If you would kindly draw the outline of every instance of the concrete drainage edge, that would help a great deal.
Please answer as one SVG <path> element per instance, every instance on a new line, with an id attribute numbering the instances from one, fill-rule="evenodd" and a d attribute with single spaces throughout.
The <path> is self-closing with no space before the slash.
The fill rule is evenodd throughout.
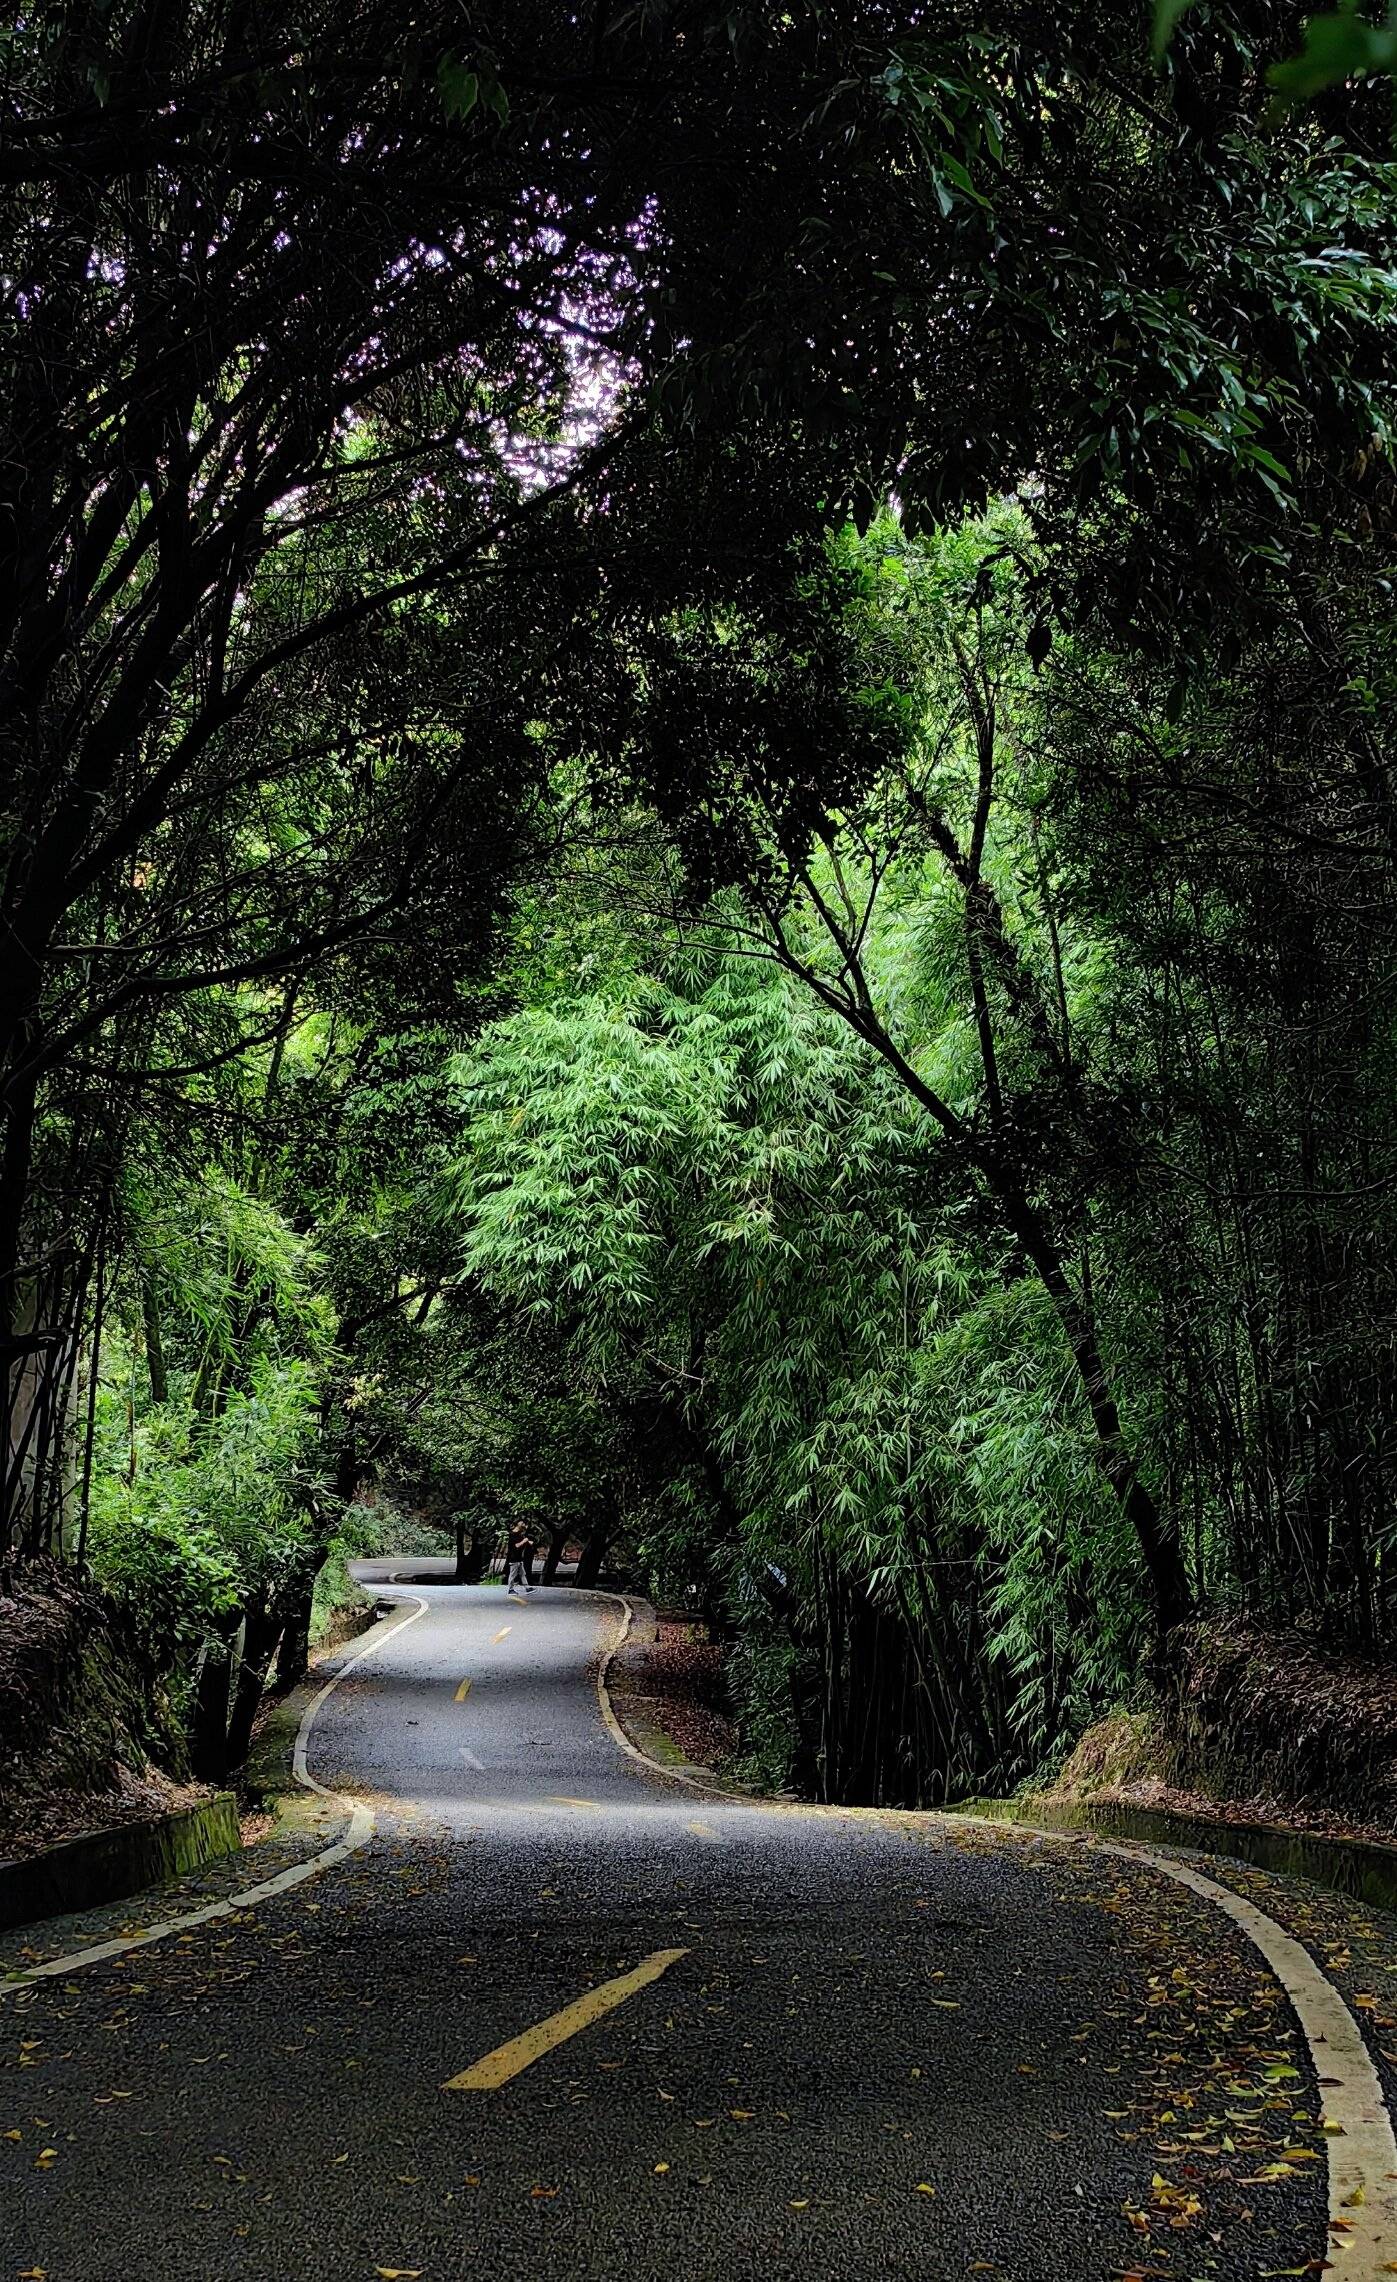
<path id="1" fill-rule="evenodd" d="M 1174 1847 L 1222 1859 L 1239 1860 L 1272 1873 L 1302 1878 L 1373 1906 L 1397 1912 L 1397 1846 L 1371 1840 L 1328 1837 L 1282 1825 L 1230 1823 L 1162 1808 L 1135 1807 L 1119 1802 L 1068 1802 L 1028 1796 L 1016 1799 L 968 1798 L 940 1810 L 946 1814 L 1112 1837 Z"/>
<path id="2" fill-rule="evenodd" d="M 238 1801 L 234 1793 L 224 1791 L 195 1807 L 80 1835 L 34 1855 L 0 1863 L 0 1928 L 9 1928 L 119 1900 L 151 1886 L 187 1874 L 238 1850 L 241 1844 Z"/>
<path id="3" fill-rule="evenodd" d="M 304 1709 L 323 1683 L 323 1673 L 314 1666 L 307 1678 L 279 1699 L 240 1777 L 240 1791 L 223 1790 L 194 1807 L 84 1833 L 33 1855 L 0 1862 L 0 1930 L 8 1931 L 117 1902 L 184 1877 L 241 1851 L 252 1854 L 256 1847 L 243 1847 L 241 1831 L 242 1794 L 260 1795 L 282 1834 L 304 1836 L 324 1845 L 336 1820 L 347 1830 L 350 1811 L 328 1812 L 329 1803 L 299 1787 L 292 1769 L 293 1752 Z M 320 1660 L 331 1667 L 356 1636 L 352 1633 Z M 364 1611 L 365 1624 L 372 1624 L 377 1612 L 371 1602 Z"/>

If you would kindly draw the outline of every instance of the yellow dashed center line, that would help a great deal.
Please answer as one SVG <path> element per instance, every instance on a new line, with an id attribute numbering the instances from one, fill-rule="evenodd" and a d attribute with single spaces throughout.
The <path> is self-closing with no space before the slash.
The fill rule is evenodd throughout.
<path id="1" fill-rule="evenodd" d="M 493 1636 L 492 1645 L 498 1644 L 508 1635 L 512 1628 L 507 1625 Z"/>
<path id="2" fill-rule="evenodd" d="M 658 1950 L 629 1972 L 594 1988 L 558 2012 L 488 2054 L 445 2083 L 442 2089 L 484 2091 L 497 2089 L 565 2041 L 611 2012 L 689 1953 L 687 1949 Z"/>
<path id="3" fill-rule="evenodd" d="M 454 1700 L 459 1703 L 463 1701 L 470 1692 L 472 1685 L 472 1681 L 468 1676 L 461 1681 L 455 1693 Z"/>
<path id="4" fill-rule="evenodd" d="M 564 1805 L 573 1808 L 596 1812 L 600 1810 L 598 1803 L 582 1798 L 563 1795 L 551 1795 L 547 1803 Z"/>
<path id="5" fill-rule="evenodd" d="M 690 1832 L 710 1842 L 722 1843 L 719 1833 L 703 1821 L 692 1821 L 687 1826 Z"/>

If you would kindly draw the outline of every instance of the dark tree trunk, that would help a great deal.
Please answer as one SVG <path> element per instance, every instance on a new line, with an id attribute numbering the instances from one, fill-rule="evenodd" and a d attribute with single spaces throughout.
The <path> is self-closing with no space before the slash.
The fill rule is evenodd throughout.
<path id="1" fill-rule="evenodd" d="M 454 1523 L 455 1545 L 455 1564 L 453 1581 L 457 1584 L 470 1583 L 466 1523 L 464 1515 L 458 1511 Z"/>
<path id="2" fill-rule="evenodd" d="M 587 1536 L 577 1566 L 575 1584 L 580 1588 L 586 1589 L 595 1586 L 611 1537 L 613 1527 L 608 1521 L 597 1525 Z"/>
<path id="3" fill-rule="evenodd" d="M 541 1574 L 541 1583 L 545 1586 L 553 1585 L 556 1581 L 557 1570 L 570 1533 L 568 1527 L 551 1532 L 548 1547 Z"/>
<path id="4" fill-rule="evenodd" d="M 146 1353 L 152 1404 L 163 1405 L 168 1397 L 168 1380 L 160 1318 L 158 1298 L 153 1279 L 147 1276 L 142 1282 L 141 1293 Z"/>
<path id="5" fill-rule="evenodd" d="M 295 1686 L 305 1675 L 308 1668 L 314 1582 L 320 1565 L 318 1560 L 314 1568 L 298 1576 L 289 1589 L 284 1607 L 284 1619 L 277 1661 L 277 1686 L 283 1691 Z"/>
<path id="6" fill-rule="evenodd" d="M 241 1766 L 250 1748 L 253 1724 L 265 1690 L 268 1671 L 281 1633 L 282 1619 L 276 1603 L 264 1593 L 253 1597 L 246 1610 L 243 1650 L 237 1676 L 227 1738 L 226 1764 L 229 1769 Z"/>
<path id="7" fill-rule="evenodd" d="M 1140 1474 L 1126 1439 L 1089 1306 L 1074 1292 L 1051 1236 L 1021 1190 L 1004 1181 L 997 1190 L 1007 1219 L 1049 1295 L 1068 1340 L 1095 1429 L 1098 1465 L 1133 1529 L 1151 1585 L 1157 1626 L 1161 1636 L 1192 1613 L 1193 1601 L 1180 1535 L 1172 1517 L 1162 1512 Z"/>
<path id="8" fill-rule="evenodd" d="M 351 1421 L 340 1444 L 334 1473 L 334 1506 L 326 1512 L 314 1490 L 304 1493 L 304 1504 L 311 1526 L 311 1538 L 283 1596 L 283 1623 L 281 1643 L 277 1659 L 277 1685 L 282 1691 L 299 1683 L 308 1669 L 314 1586 L 333 1537 L 336 1517 L 351 1503 L 362 1479 L 355 1432 Z"/>
<path id="9" fill-rule="evenodd" d="M 240 1611 L 231 1611 L 215 1620 L 213 1634 L 206 1646 L 196 1685 L 190 1732 L 190 1763 L 193 1774 L 202 1781 L 221 1781 L 227 1773 L 230 1694 L 232 1679 L 231 1648 L 241 1620 Z"/>

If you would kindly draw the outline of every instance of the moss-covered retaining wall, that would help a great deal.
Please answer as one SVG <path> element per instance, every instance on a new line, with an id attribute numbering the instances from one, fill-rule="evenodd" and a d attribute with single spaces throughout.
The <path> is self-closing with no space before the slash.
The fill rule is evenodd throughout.
<path id="1" fill-rule="evenodd" d="M 194 1808 L 85 1835 L 28 1858 L 0 1862 L 0 1927 L 8 1927 L 113 1901 L 162 1881 L 178 1877 L 237 1850 L 241 1842 L 237 1799 L 230 1793 L 222 1793 Z"/>
<path id="2" fill-rule="evenodd" d="M 945 1811 L 1065 1831 L 1095 1831 L 1105 1836 L 1173 1846 L 1240 1860 L 1273 1872 L 1302 1877 L 1373 1905 L 1397 1912 L 1397 1846 L 1366 1840 L 1327 1837 L 1271 1824 L 1237 1824 L 1112 1801 L 1072 1801 L 1030 1796 L 1012 1800 L 966 1799 Z"/>

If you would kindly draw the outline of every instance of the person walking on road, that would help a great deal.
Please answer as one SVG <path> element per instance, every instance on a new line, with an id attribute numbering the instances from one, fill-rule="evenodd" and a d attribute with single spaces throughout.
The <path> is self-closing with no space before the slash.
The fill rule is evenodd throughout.
<path id="1" fill-rule="evenodd" d="M 533 1589 L 529 1581 L 529 1562 L 534 1547 L 522 1523 L 517 1522 L 510 1525 L 507 1543 L 507 1588 L 511 1597 L 527 1597 Z"/>

